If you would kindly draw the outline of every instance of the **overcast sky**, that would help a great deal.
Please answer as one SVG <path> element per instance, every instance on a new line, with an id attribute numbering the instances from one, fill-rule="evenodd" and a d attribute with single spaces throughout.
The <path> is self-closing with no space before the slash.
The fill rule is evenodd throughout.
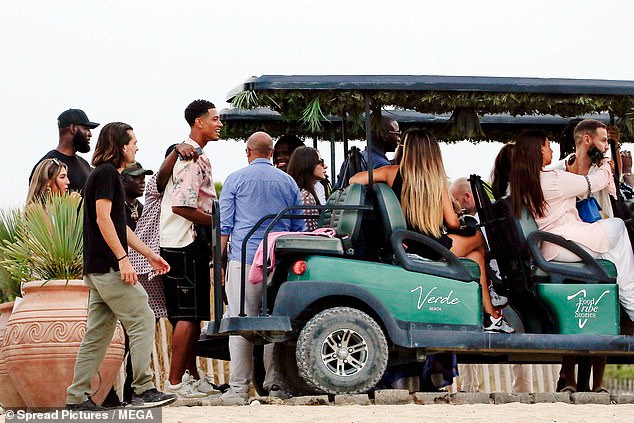
<path id="1" fill-rule="evenodd" d="M 634 2 L 626 1 L 410 1 L 332 0 L 310 1 L 129 1 L 3 0 L 0 4 L 0 62 L 2 150 L 2 183 L 0 187 L 0 206 L 22 204 L 26 195 L 28 174 L 38 158 L 57 145 L 56 117 L 69 107 L 84 109 L 91 120 L 104 124 L 113 121 L 125 121 L 133 126 L 139 142 L 138 160 L 146 167 L 157 169 L 167 145 L 184 140 L 189 131 L 182 112 L 192 99 L 207 98 L 223 109 L 227 92 L 250 76 L 268 74 L 412 74 L 634 79 L 634 57 L 629 49 L 634 39 Z M 449 177 L 463 176 L 473 172 L 488 175 L 498 145 L 494 144 L 443 148 Z M 230 172 L 246 165 L 242 143 L 224 140 L 207 146 L 216 180 L 223 180 Z M 100 128 L 93 131 L 93 148 Z"/>

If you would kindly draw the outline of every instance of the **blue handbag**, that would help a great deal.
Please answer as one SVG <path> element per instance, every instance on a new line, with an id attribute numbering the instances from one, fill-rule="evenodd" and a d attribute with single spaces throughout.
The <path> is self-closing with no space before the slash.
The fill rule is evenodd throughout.
<path id="1" fill-rule="evenodd" d="M 586 174 L 585 177 L 588 187 L 587 198 L 576 202 L 576 207 L 578 211 L 579 216 L 581 220 L 587 223 L 594 223 L 602 218 L 600 211 L 602 210 L 598 202 L 595 198 L 591 196 L 591 185 L 589 179 Z"/>

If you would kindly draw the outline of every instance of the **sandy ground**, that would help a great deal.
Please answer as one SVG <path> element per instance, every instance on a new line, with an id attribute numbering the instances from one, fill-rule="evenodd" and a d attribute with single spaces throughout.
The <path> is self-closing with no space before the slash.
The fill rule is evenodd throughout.
<path id="1" fill-rule="evenodd" d="M 632 422 L 634 415 L 634 405 L 573 405 L 561 403 L 549 404 L 527 404 L 514 403 L 501 405 L 422 405 L 320 406 L 297 406 L 281 405 L 229 406 L 167 407 L 163 409 L 162 423 L 208 423 L 214 421 L 237 423 L 294 423 L 299 422 L 322 423 L 383 423 L 391 421 L 395 423 L 446 422 L 458 423 L 497 422 L 513 423 L 518 422 L 556 422 L 593 423 Z M 5 423 L 4 415 L 0 415 L 0 423 Z"/>
<path id="2" fill-rule="evenodd" d="M 497 422 L 513 423 L 518 422 L 573 422 L 577 423 L 632 422 L 634 418 L 634 405 L 573 405 L 561 403 L 551 404 L 526 404 L 514 403 L 501 405 L 421 405 L 321 406 L 299 406 L 267 405 L 232 407 L 168 407 L 163 410 L 163 423 L 208 423 L 212 421 L 262 423 L 292 423 L 299 422 L 322 423 L 375 423 L 396 422 L 400 423 L 441 422 L 484 422 L 488 423 Z"/>

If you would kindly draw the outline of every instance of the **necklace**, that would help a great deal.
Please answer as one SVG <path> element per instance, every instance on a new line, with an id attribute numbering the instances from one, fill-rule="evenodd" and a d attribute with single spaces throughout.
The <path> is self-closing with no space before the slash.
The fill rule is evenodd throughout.
<path id="1" fill-rule="evenodd" d="M 138 207 L 139 203 L 137 202 L 130 204 L 126 202 L 125 201 L 126 206 L 127 206 L 131 213 L 130 217 L 135 223 L 139 218 Z"/>

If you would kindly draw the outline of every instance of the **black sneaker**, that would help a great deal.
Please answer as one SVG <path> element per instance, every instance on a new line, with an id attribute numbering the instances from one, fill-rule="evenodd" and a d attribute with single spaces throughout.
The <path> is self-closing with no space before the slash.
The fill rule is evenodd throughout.
<path id="1" fill-rule="evenodd" d="M 282 399 L 282 400 L 291 398 L 290 397 L 290 395 L 278 385 L 277 384 L 273 384 L 270 389 L 268 393 L 268 396 Z"/>
<path id="2" fill-rule="evenodd" d="M 66 408 L 69 410 L 86 411 L 103 411 L 107 409 L 95 403 L 90 398 L 85 401 L 81 403 L 71 404 L 66 404 Z"/>
<path id="3" fill-rule="evenodd" d="M 115 391 L 114 388 L 112 388 L 102 403 L 101 406 L 105 408 L 110 409 L 122 408 L 126 406 L 127 402 L 120 401 L 118 396 Z"/>
<path id="4" fill-rule="evenodd" d="M 150 408 L 164 406 L 173 403 L 178 397 L 174 394 L 168 394 L 161 392 L 154 388 L 147 390 L 141 394 L 133 394 L 131 402 L 128 406 L 132 408 Z"/>

